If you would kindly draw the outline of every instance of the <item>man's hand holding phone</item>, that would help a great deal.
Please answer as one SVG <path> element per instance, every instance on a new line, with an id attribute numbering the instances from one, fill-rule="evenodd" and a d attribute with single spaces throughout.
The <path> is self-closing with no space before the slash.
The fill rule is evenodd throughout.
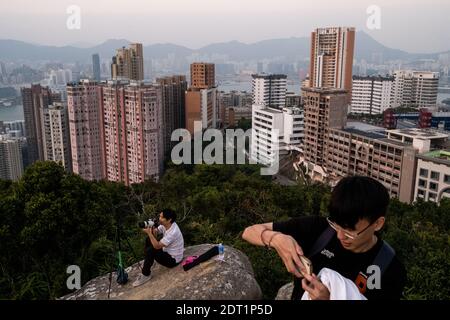
<path id="1" fill-rule="evenodd" d="M 306 274 L 310 276 L 312 275 L 313 268 L 312 266 L 312 262 L 306 257 L 302 255 L 301 257 L 300 255 L 300 259 L 304 267 L 303 269 L 299 270 L 303 277 L 306 277 Z"/>

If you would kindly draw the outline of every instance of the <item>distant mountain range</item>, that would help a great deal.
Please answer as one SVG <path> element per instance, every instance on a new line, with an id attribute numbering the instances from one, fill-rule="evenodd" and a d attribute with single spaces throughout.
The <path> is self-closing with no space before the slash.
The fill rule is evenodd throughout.
<path id="1" fill-rule="evenodd" d="M 195 53 L 200 55 L 213 54 L 228 55 L 230 60 L 241 61 L 280 57 L 288 61 L 295 61 L 300 58 L 308 58 L 310 49 L 310 37 L 295 38 L 265 40 L 251 44 L 247 44 L 236 41 L 212 44 L 198 49 L 193 49 L 173 44 L 156 44 L 144 46 L 144 58 L 163 58 L 172 53 L 176 58 L 183 58 Z M 97 46 L 85 47 L 86 43 L 81 43 L 77 46 L 44 46 L 13 40 L 0 40 L 0 60 L 46 60 L 64 62 L 87 62 L 91 60 L 91 54 L 98 53 L 104 59 L 108 59 L 114 55 L 116 49 L 129 44 L 128 40 L 123 39 L 107 40 L 107 41 Z M 355 58 L 371 61 L 373 54 L 382 54 L 383 60 L 401 60 L 408 61 L 420 59 L 436 59 L 440 53 L 430 54 L 413 54 L 400 50 L 389 48 L 383 45 L 364 32 L 359 30 L 356 35 Z"/>

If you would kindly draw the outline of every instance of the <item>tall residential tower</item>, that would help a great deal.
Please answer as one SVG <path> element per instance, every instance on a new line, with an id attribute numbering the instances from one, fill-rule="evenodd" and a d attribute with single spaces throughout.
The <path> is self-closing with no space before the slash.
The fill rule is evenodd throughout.
<path id="1" fill-rule="evenodd" d="M 98 54 L 94 54 L 92 57 L 93 65 L 93 79 L 96 81 L 100 81 L 101 79 L 100 61 L 99 55 Z"/>
<path id="2" fill-rule="evenodd" d="M 120 78 L 132 80 L 144 80 L 143 48 L 142 44 L 138 43 L 133 43 L 135 44 L 130 44 L 129 48 L 125 48 L 125 47 L 118 49 L 116 55 L 112 58 L 111 71 L 111 75 L 113 79 L 120 79 Z"/>
<path id="3" fill-rule="evenodd" d="M 53 97 L 49 88 L 38 85 L 32 85 L 31 88 L 23 88 L 21 89 L 23 105 L 28 151 L 28 163 L 31 164 L 37 161 L 44 161 L 44 144 L 42 130 L 42 123 L 41 110 L 47 108 L 53 101 Z"/>
<path id="4" fill-rule="evenodd" d="M 192 134 L 194 134 L 195 122 L 202 122 L 202 129 L 211 128 L 216 128 L 218 124 L 218 96 L 217 89 L 215 86 L 215 65 L 210 63 L 191 63 L 191 87 L 186 91 L 185 98 L 185 113 L 186 121 L 185 128 Z"/>
<path id="5" fill-rule="evenodd" d="M 81 82 L 68 84 L 67 89 L 67 97 L 71 146 L 73 172 L 88 180 L 100 180 L 104 178 L 103 161 L 103 124 L 100 100 L 99 99 L 99 87 L 95 81 L 83 80 Z"/>
<path id="6" fill-rule="evenodd" d="M 329 28 L 319 28 L 312 32 L 311 39 L 310 70 L 310 87 L 318 87 L 342 89 L 346 90 L 348 94 L 348 103 L 350 103 L 352 87 L 352 69 L 354 53 L 355 39 L 355 29 L 347 27 L 333 27 Z"/>
<path id="7" fill-rule="evenodd" d="M 253 74 L 252 77 L 253 104 L 279 109 L 282 109 L 286 104 L 287 76 L 282 74 Z"/>
<path id="8" fill-rule="evenodd" d="M 158 78 L 156 81 L 161 91 L 163 126 L 163 133 L 164 155 L 168 156 L 174 144 L 171 140 L 172 133 L 175 129 L 184 128 L 185 126 L 185 92 L 187 89 L 187 83 L 185 75 L 176 75 L 170 77 Z"/>

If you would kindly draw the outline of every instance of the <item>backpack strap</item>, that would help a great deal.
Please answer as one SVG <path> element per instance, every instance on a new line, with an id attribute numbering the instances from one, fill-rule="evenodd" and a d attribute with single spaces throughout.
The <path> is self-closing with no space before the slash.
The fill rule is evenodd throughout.
<path id="1" fill-rule="evenodd" d="M 385 241 L 383 241 L 383 244 L 373 262 L 373 265 L 378 265 L 380 269 L 381 273 L 382 276 L 386 270 L 389 266 L 393 259 L 395 255 L 395 250 Z"/>
<path id="2" fill-rule="evenodd" d="M 310 258 L 318 253 L 322 251 L 331 240 L 336 233 L 336 232 L 332 227 L 328 226 L 317 239 L 309 251 L 308 256 Z"/>

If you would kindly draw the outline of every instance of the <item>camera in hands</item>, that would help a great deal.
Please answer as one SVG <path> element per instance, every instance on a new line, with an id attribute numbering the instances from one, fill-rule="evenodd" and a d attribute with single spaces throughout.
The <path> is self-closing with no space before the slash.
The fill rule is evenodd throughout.
<path id="1" fill-rule="evenodd" d="M 139 228 L 143 229 L 155 227 L 156 229 L 159 225 L 159 221 L 156 217 L 155 219 L 148 219 L 147 221 L 139 222 L 138 224 Z"/>

